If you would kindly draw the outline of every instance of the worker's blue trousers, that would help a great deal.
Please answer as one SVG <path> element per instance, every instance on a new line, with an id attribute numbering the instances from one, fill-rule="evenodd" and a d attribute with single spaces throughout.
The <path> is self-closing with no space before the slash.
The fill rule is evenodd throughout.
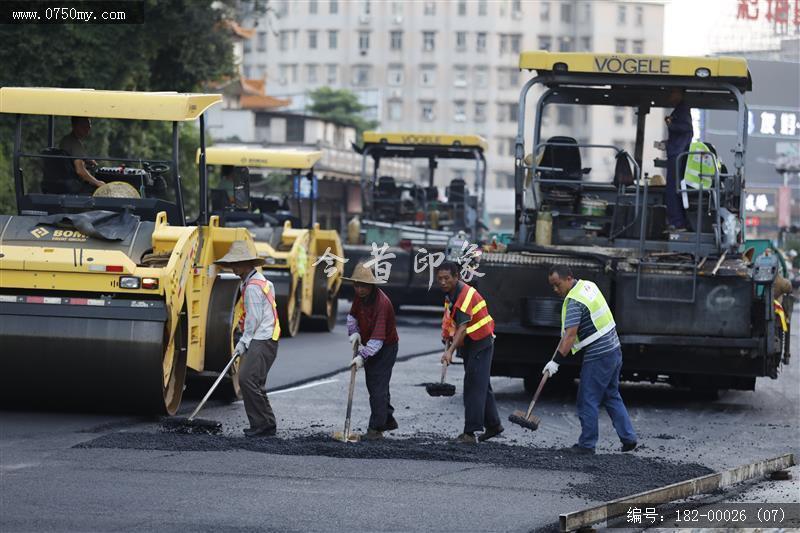
<path id="1" fill-rule="evenodd" d="M 598 415 L 600 406 L 604 406 L 612 420 L 613 425 L 622 443 L 632 443 L 637 442 L 637 437 L 619 391 L 619 379 L 622 363 L 622 355 L 619 346 L 614 352 L 610 352 L 590 361 L 584 361 L 581 370 L 577 404 L 578 413 L 582 430 L 578 443 L 581 447 L 594 449 L 598 439 Z"/>

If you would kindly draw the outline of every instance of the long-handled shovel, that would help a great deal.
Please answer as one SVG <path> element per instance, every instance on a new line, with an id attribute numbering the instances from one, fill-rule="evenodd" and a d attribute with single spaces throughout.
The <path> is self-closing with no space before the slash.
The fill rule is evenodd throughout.
<path id="1" fill-rule="evenodd" d="M 358 442 L 360 439 L 360 434 L 354 433 L 350 433 L 352 403 L 354 392 L 357 369 L 356 365 L 352 365 L 351 368 L 350 380 L 345 421 L 343 432 L 335 432 L 333 436 L 334 439 L 344 442 Z M 354 358 L 358 352 L 358 346 L 354 344 L 353 353 Z"/>
<path id="2" fill-rule="evenodd" d="M 430 383 L 426 385 L 426 390 L 429 395 L 434 397 L 441 396 L 453 396 L 455 393 L 455 386 L 451 384 L 445 383 L 447 369 L 449 365 L 442 363 L 441 379 L 439 383 Z M 448 340 L 447 346 L 449 349 L 450 344 Z"/>
<path id="3" fill-rule="evenodd" d="M 198 413 L 204 406 L 222 380 L 227 374 L 233 364 L 239 356 L 237 352 L 232 357 L 213 384 L 202 400 L 188 418 L 182 417 L 174 417 L 163 420 L 162 425 L 168 430 L 180 433 L 197 433 L 216 434 L 221 432 L 222 424 L 217 421 L 207 419 L 195 418 Z"/>

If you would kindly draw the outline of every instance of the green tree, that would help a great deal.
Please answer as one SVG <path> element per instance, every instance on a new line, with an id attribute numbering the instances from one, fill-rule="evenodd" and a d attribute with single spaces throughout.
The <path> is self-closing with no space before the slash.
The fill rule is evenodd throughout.
<path id="1" fill-rule="evenodd" d="M 314 115 L 356 128 L 360 143 L 361 136 L 364 131 L 376 128 L 379 122 L 366 119 L 362 116 L 366 107 L 359 102 L 357 96 L 351 91 L 344 89 L 339 90 L 328 87 L 322 87 L 313 91 L 309 95 L 313 102 L 308 109 Z"/>
<path id="2" fill-rule="evenodd" d="M 90 87 L 94 89 L 191 92 L 202 90 L 203 84 L 234 75 L 232 35 L 225 23 L 233 17 L 233 9 L 245 0 L 219 2 L 212 0 L 145 0 L 145 24 L 136 25 L 0 25 L 0 86 Z M 168 159 L 171 152 L 171 125 L 156 122 L 107 120 L 97 119 L 86 147 L 92 153 L 123 157 Z M 194 159 L 198 136 L 197 125 L 183 124 L 181 128 L 181 172 L 186 190 L 187 211 L 196 210 L 197 172 Z M 14 117 L 0 116 L 0 212 L 11 212 L 15 210 L 10 174 L 10 149 L 14 128 Z M 31 151 L 37 152 L 46 145 L 46 120 L 26 120 L 23 143 Z M 58 119 L 57 139 L 67 132 L 68 120 Z M 41 165 L 28 161 L 29 175 L 39 173 Z"/>

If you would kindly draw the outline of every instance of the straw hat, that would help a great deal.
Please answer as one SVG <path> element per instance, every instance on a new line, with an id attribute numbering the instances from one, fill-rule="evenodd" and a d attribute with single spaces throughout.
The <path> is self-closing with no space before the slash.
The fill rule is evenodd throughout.
<path id="1" fill-rule="evenodd" d="M 374 285 L 386 284 L 386 281 L 378 280 L 370 268 L 365 267 L 363 263 L 358 263 L 355 267 L 351 278 L 343 277 L 342 279 L 355 282 Z"/>
<path id="2" fill-rule="evenodd" d="M 246 241 L 240 241 L 234 241 L 226 255 L 216 261 L 215 264 L 226 265 L 245 262 L 250 262 L 257 266 L 263 265 L 266 261 L 257 255 L 251 248 Z"/>

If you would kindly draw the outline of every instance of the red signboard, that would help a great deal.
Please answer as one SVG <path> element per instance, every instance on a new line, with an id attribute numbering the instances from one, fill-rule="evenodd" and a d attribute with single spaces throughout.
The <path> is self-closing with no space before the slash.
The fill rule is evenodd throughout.
<path id="1" fill-rule="evenodd" d="M 747 217 L 745 221 L 747 227 L 756 227 L 760 226 L 761 218 L 756 216 L 757 217 Z"/>
<path id="2" fill-rule="evenodd" d="M 737 7 L 737 19 L 754 20 L 758 20 L 761 16 L 768 21 L 778 24 L 800 26 L 800 0 L 739 0 Z"/>

